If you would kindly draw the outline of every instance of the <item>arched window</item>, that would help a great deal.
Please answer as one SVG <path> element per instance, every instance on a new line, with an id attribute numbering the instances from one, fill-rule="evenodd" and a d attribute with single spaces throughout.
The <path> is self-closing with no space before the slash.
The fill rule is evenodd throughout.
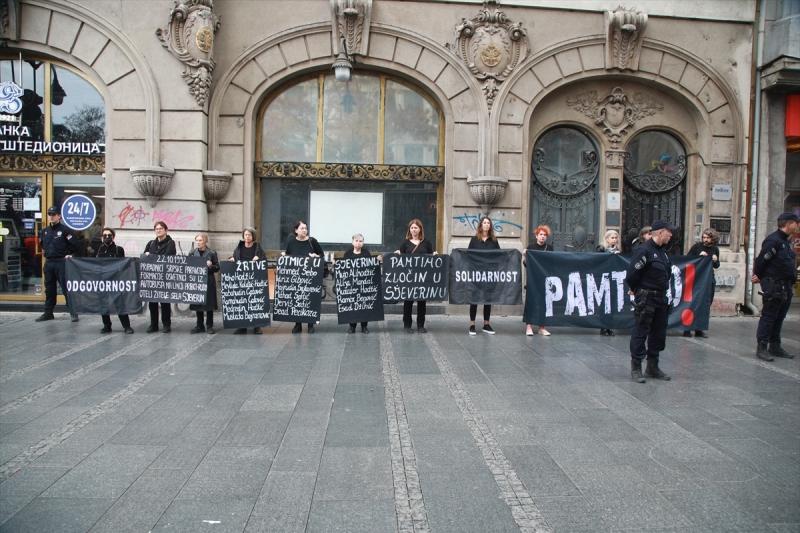
<path id="1" fill-rule="evenodd" d="M 686 153 L 680 141 L 671 134 L 661 131 L 645 131 L 632 138 L 627 147 L 624 171 L 623 206 L 623 235 L 637 234 L 640 228 L 657 220 L 667 220 L 683 229 L 685 209 Z M 682 251 L 683 231 L 679 231 L 672 239 L 670 248 L 675 253 Z"/>
<path id="2" fill-rule="evenodd" d="M 260 140 L 255 173 L 260 180 L 262 244 L 269 249 L 280 249 L 297 219 L 308 220 L 311 234 L 323 243 L 336 248 L 349 244 L 352 233 L 364 233 L 366 242 L 374 249 L 394 250 L 404 237 L 406 224 L 410 218 L 420 218 L 425 225 L 426 236 L 436 242 L 438 193 L 445 172 L 439 164 L 442 159 L 442 115 L 432 100 L 415 87 L 387 76 L 359 73 L 348 82 L 337 82 L 332 74 L 321 74 L 286 87 L 266 102 L 260 118 Z"/>
<path id="3" fill-rule="evenodd" d="M 553 233 L 552 242 L 556 250 L 593 250 L 596 241 L 597 227 L 597 204 L 598 150 L 592 138 L 581 130 L 571 127 L 556 127 L 548 130 L 535 142 L 532 166 L 531 208 L 530 229 L 542 224 L 549 225 Z"/>

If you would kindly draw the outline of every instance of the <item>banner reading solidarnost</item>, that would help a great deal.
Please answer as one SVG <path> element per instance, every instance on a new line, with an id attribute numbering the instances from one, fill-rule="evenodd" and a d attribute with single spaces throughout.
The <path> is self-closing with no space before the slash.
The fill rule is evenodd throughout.
<path id="1" fill-rule="evenodd" d="M 631 300 L 625 280 L 629 258 L 615 254 L 598 253 L 544 252 L 528 250 L 526 254 L 527 274 L 526 299 L 523 318 L 526 323 L 549 326 L 570 326 L 617 329 L 632 328 L 635 323 Z M 710 287 L 713 274 L 710 257 L 692 258 L 680 256 L 672 258 L 672 275 L 669 288 L 665 295 L 670 304 L 669 327 L 704 330 L 708 328 L 710 308 Z"/>
<path id="2" fill-rule="evenodd" d="M 457 304 L 506 304 L 513 305 L 521 303 L 522 284 L 521 265 L 521 254 L 517 249 L 497 250 L 454 249 L 451 254 L 450 303 Z"/>
<path id="3" fill-rule="evenodd" d="M 129 314 L 138 312 L 142 306 L 138 293 L 139 278 L 137 260 L 133 258 L 83 258 L 71 257 L 66 263 L 67 290 L 72 312 L 83 314 Z"/>
<path id="4" fill-rule="evenodd" d="M 336 291 L 338 324 L 379 321 L 384 320 L 384 312 L 381 288 L 381 275 L 380 262 L 377 256 L 336 260 L 335 266 Z"/>
<path id="5" fill-rule="evenodd" d="M 221 291 L 223 328 L 245 328 L 266 326 L 270 325 L 269 287 L 267 265 L 266 259 L 258 261 L 239 261 L 235 262 L 225 261 L 220 262 Z"/>
<path id="6" fill-rule="evenodd" d="M 273 304 L 273 320 L 283 322 L 316 323 L 319 319 L 321 311 L 322 289 L 322 283 L 324 271 L 324 257 L 311 257 L 283 256 L 278 259 L 276 275 L 275 298 Z"/>
<path id="7" fill-rule="evenodd" d="M 147 301 L 184 304 L 204 304 L 206 297 L 208 270 L 205 258 L 197 256 L 167 255 L 151 255 L 144 255 L 140 261 L 140 276 L 139 295 L 142 300 Z"/>
<path id="8" fill-rule="evenodd" d="M 383 266 L 383 302 L 391 303 L 408 300 L 444 301 L 448 298 L 449 255 L 407 254 L 402 255 L 389 253 L 384 255 Z"/>

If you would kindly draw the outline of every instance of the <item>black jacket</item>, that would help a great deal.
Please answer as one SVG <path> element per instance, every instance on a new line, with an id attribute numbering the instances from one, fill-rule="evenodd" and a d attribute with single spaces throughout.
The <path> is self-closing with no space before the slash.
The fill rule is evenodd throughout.
<path id="1" fill-rule="evenodd" d="M 484 250 L 499 249 L 500 247 L 498 241 L 495 239 L 487 238 L 485 241 L 479 237 L 473 236 L 470 241 L 468 247 L 470 249 L 480 249 Z"/>
<path id="2" fill-rule="evenodd" d="M 111 245 L 101 244 L 97 250 L 96 257 L 120 258 L 125 257 L 125 253 L 124 248 L 113 243 Z"/>
<path id="3" fill-rule="evenodd" d="M 164 239 L 161 241 L 154 239 L 148 242 L 143 253 L 148 253 L 154 255 L 176 255 L 176 250 L 175 241 L 167 234 Z"/>
<path id="4" fill-rule="evenodd" d="M 796 276 L 796 255 L 790 243 L 788 235 L 779 229 L 767 236 L 763 242 L 760 252 L 755 260 L 753 271 L 760 279 L 769 278 L 779 280 L 795 282 Z"/>
<path id="5" fill-rule="evenodd" d="M 285 250 L 285 254 L 289 256 L 308 256 L 311 252 L 323 257 L 324 251 L 315 238 L 310 237 L 305 241 L 301 241 L 296 238 L 296 236 L 290 236 L 287 240 Z"/>
<path id="6" fill-rule="evenodd" d="M 205 305 L 200 305 L 194 304 L 190 305 L 190 309 L 196 311 L 212 311 L 217 309 L 217 294 L 215 273 L 220 270 L 218 256 L 216 252 L 207 247 L 202 253 L 199 249 L 193 249 L 189 256 L 201 257 L 212 262 L 212 266 L 208 267 L 208 280 L 206 294 L 206 301 Z"/>
<path id="7" fill-rule="evenodd" d="M 79 239 L 75 235 L 73 231 L 65 225 L 60 222 L 54 225 L 48 225 L 43 228 L 42 233 L 42 248 L 45 258 L 52 260 L 64 259 L 66 255 L 76 255 L 80 247 Z"/>
<path id="8" fill-rule="evenodd" d="M 250 251 L 255 250 L 254 257 L 258 257 L 260 260 L 265 259 L 265 255 L 264 251 L 258 242 L 254 242 L 252 247 L 248 248 L 245 247 L 245 242 L 241 239 L 239 243 L 234 250 L 233 255 L 234 260 L 238 261 L 242 260 L 243 251 Z M 249 258 L 245 260 L 252 260 L 252 258 Z"/>
<path id="9" fill-rule="evenodd" d="M 671 262 L 664 248 L 658 245 L 651 239 L 636 249 L 627 268 L 626 281 L 630 288 L 635 291 L 641 289 L 664 291 L 668 288 L 671 275 Z"/>

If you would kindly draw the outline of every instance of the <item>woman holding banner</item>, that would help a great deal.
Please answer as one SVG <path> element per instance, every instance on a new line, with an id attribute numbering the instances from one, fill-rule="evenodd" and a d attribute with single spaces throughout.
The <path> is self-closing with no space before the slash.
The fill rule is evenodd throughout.
<path id="1" fill-rule="evenodd" d="M 265 254 L 261 246 L 256 240 L 256 230 L 251 227 L 245 227 L 242 232 L 242 239 L 234 250 L 233 255 L 229 257 L 229 261 L 257 261 L 264 258 Z M 234 334 L 247 334 L 247 328 L 239 328 L 234 331 Z M 261 327 L 256 327 L 252 329 L 254 334 L 262 334 Z"/>
<path id="2" fill-rule="evenodd" d="M 719 236 L 718 232 L 712 228 L 708 228 L 703 231 L 701 238 L 701 242 L 694 244 L 687 254 L 690 257 L 698 257 L 707 256 L 711 258 L 713 270 L 720 267 L 719 253 L 720 254 L 718 246 Z M 715 277 L 712 272 L 710 288 L 709 307 L 713 302 L 715 291 Z M 705 338 L 709 337 L 704 330 L 695 330 L 695 337 Z M 691 330 L 684 330 L 683 337 L 691 337 Z"/>
<path id="3" fill-rule="evenodd" d="M 217 306 L 217 291 L 215 273 L 220 270 L 218 257 L 216 252 L 208 248 L 208 235 L 205 233 L 198 233 L 195 237 L 194 241 L 195 247 L 189 255 L 198 257 L 205 258 L 208 271 L 208 277 L 205 304 L 201 305 L 196 304 L 190 305 L 190 310 L 196 311 L 197 325 L 191 330 L 191 334 L 206 332 L 213 335 L 215 332 L 213 325 L 213 313 Z M 204 324 L 204 312 L 205 314 L 205 327 Z"/>
<path id="4" fill-rule="evenodd" d="M 343 257 L 345 259 L 356 259 L 362 257 L 371 257 L 372 255 L 368 248 L 364 247 L 364 238 L 362 234 L 357 233 L 352 236 L 352 244 L 350 248 L 344 252 Z M 365 334 L 369 333 L 368 326 L 368 322 L 361 322 L 361 331 Z M 349 328 L 348 333 L 355 333 L 356 329 L 356 323 L 349 323 Z"/>
<path id="5" fill-rule="evenodd" d="M 527 250 L 542 251 L 553 251 L 553 246 L 547 242 L 547 241 L 551 234 L 550 226 L 544 225 L 538 225 L 534 231 L 535 241 L 529 244 L 526 248 Z M 538 328 L 539 333 L 544 336 L 549 336 L 552 334 L 543 326 L 541 324 Z M 526 324 L 526 336 L 533 336 L 534 333 L 532 324 Z"/>
<path id="6" fill-rule="evenodd" d="M 617 254 L 621 253 L 621 249 L 619 245 L 620 238 L 619 234 L 616 230 L 610 229 L 605 232 L 604 237 L 604 245 L 599 245 L 595 251 Z M 606 328 L 601 328 L 600 333 L 601 335 L 610 336 L 614 336 L 613 330 Z"/>
<path id="7" fill-rule="evenodd" d="M 400 254 L 436 254 L 431 242 L 424 238 L 424 228 L 421 220 L 414 218 L 408 224 L 407 229 L 406 238 L 395 253 Z M 403 317 L 404 329 L 406 333 L 413 333 L 412 327 L 412 318 L 413 300 L 405 300 L 403 308 Z M 425 323 L 426 311 L 426 300 L 421 300 L 417 302 L 417 331 L 420 333 L 426 333 Z"/>
<path id="8" fill-rule="evenodd" d="M 475 234 L 469 242 L 468 249 L 477 249 L 484 250 L 499 249 L 500 247 L 495 235 L 493 224 L 491 220 L 488 216 L 482 216 L 479 221 Z M 484 322 L 482 332 L 492 335 L 496 334 L 490 324 L 491 310 L 491 305 L 483 304 L 483 318 Z M 475 322 L 478 304 L 470 304 L 469 311 L 470 318 L 469 333 L 470 336 L 476 336 Z"/>
<path id="9" fill-rule="evenodd" d="M 156 238 L 148 242 L 144 251 L 144 255 L 176 255 L 176 248 L 175 243 L 167 233 L 168 229 L 166 223 L 162 221 L 157 221 L 154 225 L 154 230 Z M 159 305 L 161 312 L 161 318 L 163 326 L 162 333 L 169 333 L 171 330 L 171 310 L 169 302 L 149 302 L 150 325 L 146 331 L 148 333 L 153 333 L 158 331 L 159 313 Z"/>
<path id="10" fill-rule="evenodd" d="M 308 256 L 313 257 L 324 256 L 324 251 L 315 238 L 309 236 L 308 225 L 302 220 L 298 220 L 294 226 L 294 235 L 290 236 L 286 244 L 286 248 L 282 255 L 295 256 Z M 302 332 L 302 322 L 296 322 L 291 333 L 297 334 Z M 308 333 L 312 334 L 316 331 L 313 323 L 308 323 Z"/>
<path id="11" fill-rule="evenodd" d="M 106 227 L 100 231 L 102 240 L 96 251 L 96 257 L 113 258 L 125 258 L 125 250 L 120 246 L 116 245 L 114 241 L 115 237 L 115 233 L 113 229 Z M 126 334 L 133 334 L 134 330 L 131 327 L 129 315 L 121 313 L 118 317 L 122 326 Z M 101 315 L 103 326 L 101 330 L 101 334 L 111 333 L 112 331 L 110 315 Z"/>

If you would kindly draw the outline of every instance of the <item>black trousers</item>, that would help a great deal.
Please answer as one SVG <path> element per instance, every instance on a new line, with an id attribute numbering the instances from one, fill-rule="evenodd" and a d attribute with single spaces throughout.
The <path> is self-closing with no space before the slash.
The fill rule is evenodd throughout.
<path id="1" fill-rule="evenodd" d="M 214 320 L 213 319 L 213 311 L 205 311 L 207 312 L 200 311 L 196 311 L 196 318 L 198 327 L 203 327 L 204 314 L 205 312 L 205 321 L 206 327 L 213 327 Z"/>
<path id="2" fill-rule="evenodd" d="M 159 306 L 161 311 L 161 318 L 162 324 L 166 327 L 171 327 L 171 310 L 170 303 L 158 302 L 149 302 L 148 306 L 150 315 L 150 324 L 154 327 L 158 327 L 159 317 Z"/>
<path id="3" fill-rule="evenodd" d="M 123 328 L 130 328 L 130 320 L 129 315 L 125 314 L 119 314 L 118 317 Z M 103 325 L 108 328 L 111 328 L 112 324 L 111 320 L 110 315 L 101 315 Z"/>
<path id="4" fill-rule="evenodd" d="M 483 304 L 483 316 L 484 322 L 489 322 L 491 315 L 491 305 Z M 470 304 L 469 311 L 470 321 L 474 322 L 476 318 L 478 304 Z"/>
<path id="5" fill-rule="evenodd" d="M 665 348 L 669 304 L 665 302 L 663 294 L 653 294 L 648 296 L 642 312 L 637 314 L 635 325 L 631 333 L 630 350 L 632 359 L 642 361 L 645 357 L 649 360 L 658 360 L 660 351 Z"/>
<path id="6" fill-rule="evenodd" d="M 762 310 L 757 329 L 757 341 L 769 343 L 781 343 L 781 331 L 784 320 L 789 310 L 793 296 L 791 282 L 787 281 L 779 281 L 769 280 L 774 284 L 781 284 L 768 292 L 765 290 L 767 279 L 763 279 L 761 283 L 765 291 Z"/>
<path id="7" fill-rule="evenodd" d="M 412 312 L 414 301 L 410 300 L 405 300 L 403 307 L 403 322 L 405 328 L 411 328 L 412 324 Z M 426 301 L 417 301 L 417 328 L 424 327 L 426 314 Z"/>
<path id="8" fill-rule="evenodd" d="M 64 294 L 68 308 L 72 311 L 67 293 L 66 278 L 66 264 L 64 259 L 50 259 L 46 261 L 44 269 L 45 299 L 45 313 L 52 314 L 56 305 L 57 289 L 57 282 L 61 287 L 62 293 Z"/>
<path id="9" fill-rule="evenodd" d="M 362 329 L 367 327 L 368 326 L 368 322 L 361 322 L 361 327 Z M 350 327 L 355 328 L 357 324 L 358 323 L 349 323 Z"/>

